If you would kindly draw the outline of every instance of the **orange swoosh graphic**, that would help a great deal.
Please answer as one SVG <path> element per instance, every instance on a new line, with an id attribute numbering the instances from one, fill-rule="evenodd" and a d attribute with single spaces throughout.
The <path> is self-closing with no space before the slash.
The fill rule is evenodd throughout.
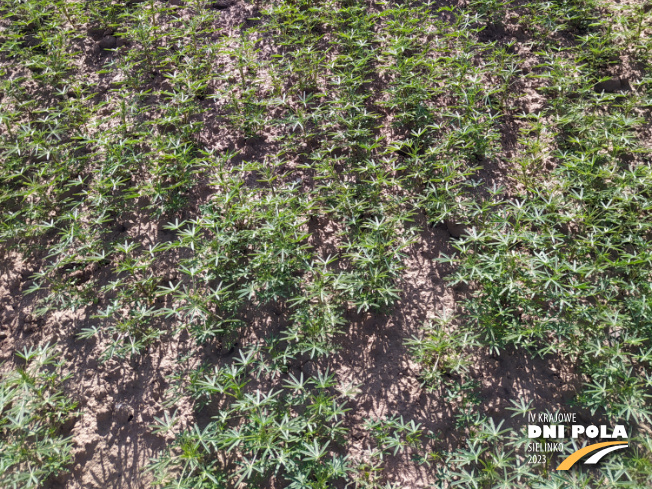
<path id="1" fill-rule="evenodd" d="M 628 442 L 620 442 L 617 441 L 613 442 L 605 442 L 589 445 L 583 448 L 578 450 L 572 454 L 567 457 L 555 470 L 567 470 L 571 468 L 577 461 L 585 455 L 592 452 L 604 447 L 616 445 L 628 445 Z"/>

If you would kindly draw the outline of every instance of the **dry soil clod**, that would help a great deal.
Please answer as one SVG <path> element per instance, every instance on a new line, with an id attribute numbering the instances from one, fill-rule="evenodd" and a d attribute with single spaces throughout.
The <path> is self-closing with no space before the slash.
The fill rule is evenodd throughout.
<path id="1" fill-rule="evenodd" d="M 601 92 L 612 93 L 623 88 L 623 84 L 620 78 L 615 77 L 598 83 L 594 86 L 594 90 L 599 93 Z"/>
<path id="2" fill-rule="evenodd" d="M 225 10 L 232 6 L 236 3 L 234 0 L 217 0 L 211 4 L 211 7 L 218 10 Z"/>
<path id="3" fill-rule="evenodd" d="M 115 49 L 117 46 L 117 41 L 116 37 L 109 35 L 102 38 L 99 42 L 99 47 L 104 50 Z"/>

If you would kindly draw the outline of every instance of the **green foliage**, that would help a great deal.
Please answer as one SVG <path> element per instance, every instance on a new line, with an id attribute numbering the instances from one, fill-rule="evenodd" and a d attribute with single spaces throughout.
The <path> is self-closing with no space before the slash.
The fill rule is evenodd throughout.
<path id="1" fill-rule="evenodd" d="M 69 399 L 62 391 L 62 385 L 69 376 L 61 376 L 63 362 L 57 359 L 58 355 L 51 345 L 23 351 L 16 354 L 26 365 L 3 373 L 0 382 L 0 485 L 7 488 L 37 488 L 47 481 L 49 477 L 66 470 L 66 466 L 72 462 L 72 446 L 71 437 L 64 437 L 62 432 L 75 415 L 76 403 Z"/>
<path id="2" fill-rule="evenodd" d="M 204 405 L 208 403 L 219 406 L 218 412 L 205 427 L 195 426 L 176 435 L 174 441 L 150 468 L 156 474 L 156 484 L 165 487 L 230 487 L 235 484 L 261 485 L 272 476 L 283 481 L 290 488 L 326 488 L 346 477 L 351 468 L 347 458 L 337 454 L 336 445 L 342 442 L 348 430 L 342 424 L 344 415 L 347 410 L 333 389 L 336 384 L 334 376 L 326 372 L 317 374 L 307 379 L 301 374 L 297 377 L 290 373 L 286 379 L 266 392 L 247 388 L 256 370 L 267 367 L 269 360 L 262 357 L 259 349 L 250 349 L 228 366 L 192 372 L 187 389 Z M 158 430 L 165 430 L 174 423 L 169 418 L 160 422 Z"/>
<path id="3" fill-rule="evenodd" d="M 377 444 L 379 451 L 384 454 L 393 453 L 394 456 L 400 451 L 404 450 L 406 446 L 416 447 L 420 447 L 420 439 L 422 435 L 422 428 L 412 420 L 406 423 L 401 415 L 401 418 L 396 417 L 379 420 L 368 420 L 365 427 L 370 431 Z"/>
<path id="4" fill-rule="evenodd" d="M 423 337 L 415 337 L 405 342 L 411 349 L 415 358 L 421 365 L 422 370 L 421 375 L 425 387 L 429 389 L 439 389 L 449 375 L 459 377 L 468 373 L 468 368 L 472 363 L 471 352 L 480 345 L 477 338 L 477 334 L 472 331 L 457 331 L 452 323 L 452 318 L 448 312 L 444 311 L 433 324 L 430 324 L 423 328 Z"/>
<path id="5" fill-rule="evenodd" d="M 630 169 L 623 168 L 617 157 L 606 157 L 598 153 L 601 147 L 620 144 L 622 154 L 637 148 L 627 134 L 627 123 L 633 129 L 641 120 L 618 117 L 618 124 L 609 116 L 594 119 L 591 126 L 584 125 L 591 116 L 582 106 L 582 118 L 576 117 L 576 106 L 568 105 L 566 111 L 557 115 L 565 133 L 558 138 L 565 148 L 557 153 L 558 163 L 546 187 L 536 183 L 520 198 L 494 202 L 495 213 L 454 244 L 460 258 L 460 266 L 451 279 L 453 283 L 472 282 L 478 285 L 478 291 L 467 303 L 468 312 L 490 348 L 497 352 L 508 344 L 524 347 L 541 355 L 554 353 L 582 360 L 581 364 L 591 379 L 591 387 L 584 396 L 584 402 L 596 412 L 602 406 L 610 415 L 640 421 L 649 419 L 645 381 L 630 374 L 647 350 L 650 271 L 648 237 L 650 230 L 647 193 L 652 175 L 650 165 L 642 164 Z"/>

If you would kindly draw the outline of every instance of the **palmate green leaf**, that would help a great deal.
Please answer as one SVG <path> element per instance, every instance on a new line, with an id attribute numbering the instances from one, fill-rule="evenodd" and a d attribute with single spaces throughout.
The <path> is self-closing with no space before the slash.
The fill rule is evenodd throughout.
<path id="1" fill-rule="evenodd" d="M 293 374 L 289 374 L 290 379 L 285 382 L 285 387 L 297 391 L 301 392 L 305 391 L 307 383 L 304 379 L 303 372 L 302 372 L 298 380 Z"/>
<path id="2" fill-rule="evenodd" d="M 313 440 L 313 444 L 305 446 L 304 450 L 298 451 L 305 456 L 303 459 L 304 461 L 313 462 L 317 462 L 326 455 L 326 451 L 329 444 L 328 440 L 324 445 L 320 445 L 317 440 Z"/>
<path id="3" fill-rule="evenodd" d="M 513 411 L 512 417 L 515 417 L 519 415 L 526 418 L 528 412 L 532 411 L 535 408 L 531 407 L 532 400 L 525 402 L 525 399 L 522 398 L 518 400 L 510 400 L 511 404 L 515 407 L 511 408 L 507 408 L 508 410 Z"/>

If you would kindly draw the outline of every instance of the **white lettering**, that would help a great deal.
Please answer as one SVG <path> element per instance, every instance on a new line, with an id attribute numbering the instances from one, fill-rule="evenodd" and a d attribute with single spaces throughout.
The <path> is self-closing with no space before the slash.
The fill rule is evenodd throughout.
<path id="1" fill-rule="evenodd" d="M 552 425 L 544 425 L 543 428 L 543 438 L 556 438 L 556 426 Z"/>
<path id="2" fill-rule="evenodd" d="M 586 434 L 589 438 L 593 438 L 597 437 L 599 433 L 599 429 L 596 426 L 592 425 L 587 428 L 586 429 Z"/>
<path id="3" fill-rule="evenodd" d="M 572 438 L 577 438 L 580 434 L 584 433 L 585 429 L 584 426 L 580 425 L 572 425 L 571 431 L 572 433 Z"/>
<path id="4" fill-rule="evenodd" d="M 540 426 L 534 425 L 528 425 L 528 438 L 537 438 L 541 436 L 542 431 Z"/>
<path id="5" fill-rule="evenodd" d="M 623 425 L 616 425 L 612 436 L 614 438 L 620 437 L 621 438 L 628 438 L 625 428 Z"/>

